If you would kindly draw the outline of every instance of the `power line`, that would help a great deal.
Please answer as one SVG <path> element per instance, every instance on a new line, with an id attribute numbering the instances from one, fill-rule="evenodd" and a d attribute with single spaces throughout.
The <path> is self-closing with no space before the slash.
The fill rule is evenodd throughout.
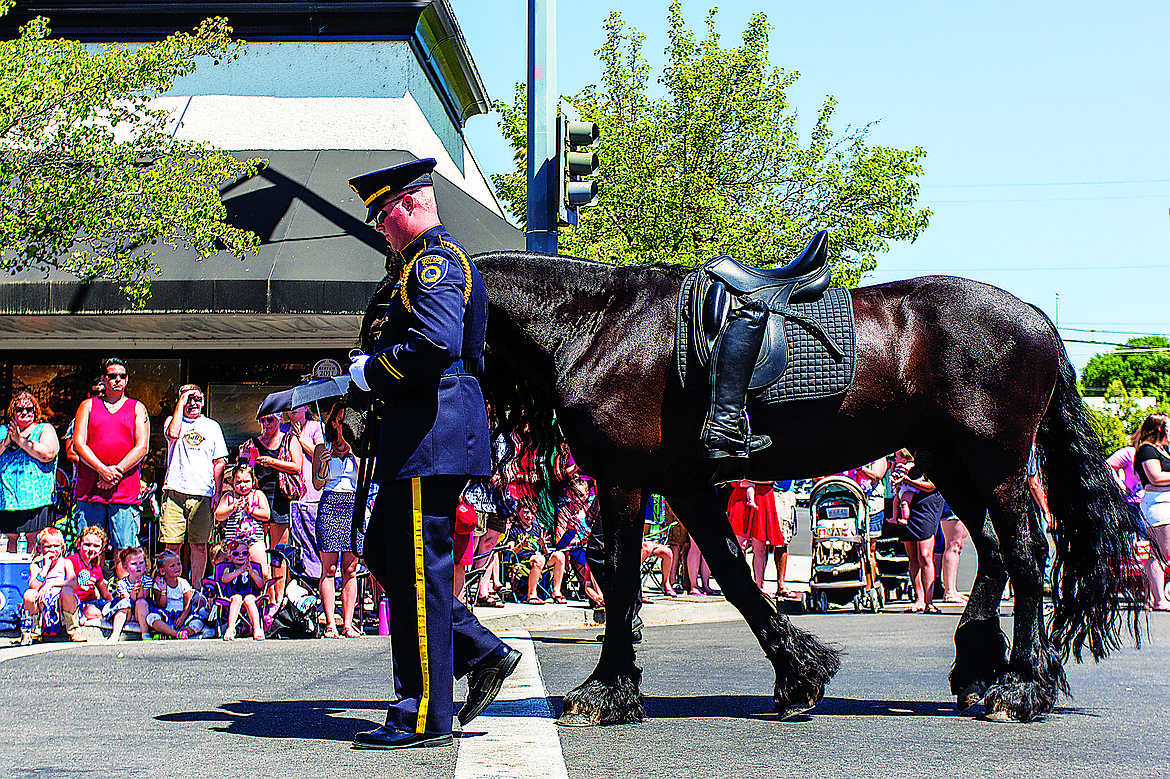
<path id="1" fill-rule="evenodd" d="M 1055 182 L 998 184 L 993 183 L 975 184 L 923 184 L 922 189 L 955 189 L 1039 187 L 1065 186 L 1131 185 L 1146 184 L 1170 184 L 1170 179 L 1164 180 L 1129 180 L 1107 181 Z"/>
<path id="2" fill-rule="evenodd" d="M 1057 326 L 1061 330 L 1067 330 L 1076 332 L 1099 333 L 1109 333 L 1121 335 L 1127 335 L 1152 337 L 1165 335 L 1162 333 L 1137 332 L 1103 329 L 1091 329 L 1066 326 Z"/>
<path id="3" fill-rule="evenodd" d="M 1121 354 L 1153 353 L 1160 352 L 1170 352 L 1170 347 L 1128 347 L 1124 344 L 1120 344 L 1113 342 L 1086 340 L 1063 338 L 1061 340 L 1066 343 L 1092 344 L 1099 345 L 1108 345 L 1118 347 L 1114 353 Z"/>
<path id="4" fill-rule="evenodd" d="M 954 272 L 973 272 L 992 271 L 996 272 L 1019 271 L 1027 272 L 1032 271 L 1057 271 L 1064 272 L 1068 271 L 1137 270 L 1169 270 L 1170 266 L 1163 264 L 1161 265 L 1138 265 L 1124 266 L 1120 265 L 1102 266 L 1032 267 L 1007 267 L 997 268 L 993 267 L 949 268 L 944 269 L 948 274 Z M 890 269 L 876 268 L 866 273 L 884 272 L 889 273 L 920 273 L 937 274 L 941 270 L 937 268 L 910 268 Z"/>

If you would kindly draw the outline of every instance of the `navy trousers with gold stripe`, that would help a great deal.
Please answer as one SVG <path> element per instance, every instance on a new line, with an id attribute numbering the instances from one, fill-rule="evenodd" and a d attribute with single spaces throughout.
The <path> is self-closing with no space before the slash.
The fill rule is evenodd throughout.
<path id="1" fill-rule="evenodd" d="M 386 591 L 390 606 L 391 635 L 396 701 L 389 706 L 386 724 L 411 732 L 442 734 L 451 732 L 453 715 L 453 678 L 463 678 L 472 666 L 500 647 L 501 641 L 483 626 L 465 606 L 453 597 L 453 526 L 459 496 L 468 479 L 457 476 L 434 476 L 381 483 L 364 544 L 365 563 Z"/>

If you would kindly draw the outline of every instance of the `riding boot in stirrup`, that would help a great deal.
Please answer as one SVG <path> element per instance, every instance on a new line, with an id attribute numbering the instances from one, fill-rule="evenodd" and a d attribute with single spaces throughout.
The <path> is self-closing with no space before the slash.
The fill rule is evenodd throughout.
<path id="1" fill-rule="evenodd" d="M 711 394 L 710 407 L 701 432 L 701 443 L 707 449 L 706 456 L 710 458 L 747 458 L 751 452 L 765 448 L 771 444 L 771 439 L 764 435 L 754 436 L 750 434 L 745 408 L 747 390 L 765 333 L 768 310 L 760 304 L 749 303 L 730 314 L 713 347 L 710 368 Z"/>

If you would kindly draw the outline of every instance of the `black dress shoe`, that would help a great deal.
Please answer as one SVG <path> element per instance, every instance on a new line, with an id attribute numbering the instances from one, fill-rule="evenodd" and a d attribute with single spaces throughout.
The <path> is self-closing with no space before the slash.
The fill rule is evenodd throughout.
<path id="1" fill-rule="evenodd" d="M 505 679 L 513 673 L 521 657 L 521 653 L 503 644 L 498 651 L 473 666 L 469 674 L 467 701 L 457 714 L 461 725 L 466 725 L 482 712 L 497 696 Z"/>
<path id="2" fill-rule="evenodd" d="M 386 725 L 371 731 L 360 732 L 355 735 L 352 746 L 357 749 L 396 749 L 420 747 L 433 747 L 446 746 L 452 744 L 452 734 L 418 733 L 406 731 L 393 726 Z"/>

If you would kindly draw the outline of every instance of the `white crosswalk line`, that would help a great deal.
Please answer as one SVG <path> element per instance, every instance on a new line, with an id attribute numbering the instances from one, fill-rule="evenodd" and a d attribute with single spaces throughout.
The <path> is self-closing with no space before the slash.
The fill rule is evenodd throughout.
<path id="1" fill-rule="evenodd" d="M 525 779 L 530 778 L 567 779 L 567 772 L 552 711 L 548 703 L 532 639 L 527 631 L 513 631 L 499 636 L 508 644 L 522 653 L 522 658 L 515 671 L 505 682 L 495 702 L 469 725 L 459 742 L 455 779 Z"/>

